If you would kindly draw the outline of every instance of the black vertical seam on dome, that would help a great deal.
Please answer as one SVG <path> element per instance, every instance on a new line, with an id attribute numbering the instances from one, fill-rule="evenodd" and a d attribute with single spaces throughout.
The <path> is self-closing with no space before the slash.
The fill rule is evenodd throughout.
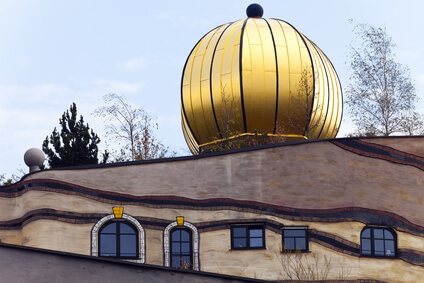
<path id="1" fill-rule="evenodd" d="M 305 45 L 306 48 L 308 52 L 310 58 L 313 75 L 313 95 L 311 103 L 311 107 L 308 120 L 306 126 L 304 130 L 304 137 L 308 128 L 311 121 L 313 108 L 314 107 L 315 93 L 315 82 L 314 65 L 312 56 L 309 48 L 308 45 L 303 37 L 303 36 L 294 26 L 287 22 L 282 20 L 279 20 L 287 24 L 293 28 L 297 33 L 300 37 Z M 278 20 L 280 19 L 275 19 Z"/>
<path id="2" fill-rule="evenodd" d="M 184 73 L 185 75 L 187 65 L 190 58 L 190 57 L 195 49 L 198 45 L 205 37 L 210 31 L 207 33 L 200 39 L 198 41 L 194 46 L 190 52 L 188 56 L 184 65 L 181 80 L 181 84 L 180 88 L 181 94 L 181 102 L 183 114 L 185 118 L 187 126 L 192 134 L 193 132 L 188 119 L 187 120 L 187 115 L 185 109 L 183 97 L 183 87 Z M 193 135 L 193 136 L 197 144 L 199 144 L 199 142 L 195 136 L 193 133 Z"/>
<path id="3" fill-rule="evenodd" d="M 242 109 L 243 120 L 244 132 L 247 133 L 247 126 L 245 110 L 244 104 L 243 85 L 242 63 L 243 43 L 243 36 L 247 22 L 249 18 L 246 18 L 244 22 L 241 30 L 240 43 L 239 62 L 239 66 L 240 86 L 240 97 L 241 101 Z"/>
<path id="4" fill-rule="evenodd" d="M 200 152 L 199 147 L 198 149 L 198 145 L 196 146 L 192 139 L 191 135 L 188 133 L 187 128 L 184 124 L 187 124 L 183 122 L 182 129 L 183 127 L 183 134 L 184 132 L 186 137 L 187 135 L 187 143 L 190 143 L 189 148 L 191 144 L 192 149 L 193 148 L 196 149 L 197 154 L 201 153 Z"/>
<path id="5" fill-rule="evenodd" d="M 340 121 L 341 123 L 343 116 L 343 93 L 341 83 L 339 79 L 339 77 L 335 68 L 333 64 L 325 54 L 323 51 L 323 54 L 326 58 L 328 62 L 329 62 L 331 66 L 333 71 L 334 71 L 336 77 L 336 81 L 337 81 L 340 89 L 341 107 L 342 105 Z M 338 128 L 336 133 L 337 134 L 338 132 Z M 340 103 L 339 104 L 340 106 Z"/>
<path id="6" fill-rule="evenodd" d="M 279 81 L 278 68 L 278 64 L 277 51 L 274 37 L 271 26 L 270 26 L 269 22 L 265 19 L 264 19 L 267 24 L 269 28 L 273 44 L 274 50 L 275 59 L 276 69 L 276 99 L 275 114 L 274 125 L 273 134 L 277 133 L 276 132 L 277 125 L 278 119 L 278 110 L 279 90 Z"/>
<path id="7" fill-rule="evenodd" d="M 210 83 L 209 85 L 210 89 L 210 93 L 211 103 L 214 119 L 217 127 L 218 133 L 220 137 L 220 139 L 223 139 L 220 129 L 217 119 L 215 110 L 214 105 L 213 97 L 212 84 L 212 71 L 214 62 L 215 52 L 216 54 L 216 49 L 223 35 L 228 27 L 234 23 L 235 22 L 230 22 L 221 33 L 218 39 L 214 48 L 211 60 L 210 72 L 209 79 Z"/>
<path id="8" fill-rule="evenodd" d="M 327 79 L 327 93 L 328 91 L 327 97 L 328 101 L 327 103 L 327 107 L 323 124 L 320 131 L 318 135 L 318 139 L 319 138 L 322 133 L 325 127 L 326 120 L 327 120 L 330 102 L 331 98 L 330 100 L 329 83 L 329 77 L 327 69 L 327 67 L 320 53 L 317 49 L 318 49 L 314 42 L 311 41 L 312 45 L 319 57 L 323 65 Z"/>

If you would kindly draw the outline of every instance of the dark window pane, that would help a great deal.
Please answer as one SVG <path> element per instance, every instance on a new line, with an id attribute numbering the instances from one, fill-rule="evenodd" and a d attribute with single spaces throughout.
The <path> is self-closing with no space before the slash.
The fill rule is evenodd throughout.
<path id="1" fill-rule="evenodd" d="M 180 244 L 178 241 L 177 243 L 173 242 L 172 245 L 172 253 L 180 253 Z"/>
<path id="2" fill-rule="evenodd" d="M 190 239 L 189 232 L 185 230 L 180 230 L 181 232 L 181 241 L 189 241 Z"/>
<path id="3" fill-rule="evenodd" d="M 233 247 L 236 248 L 243 248 L 247 247 L 246 242 L 246 238 L 234 238 L 234 243 Z"/>
<path id="4" fill-rule="evenodd" d="M 384 255 L 384 241 L 382 240 L 374 240 L 374 248 L 376 253 L 379 252 L 383 252 Z"/>
<path id="5" fill-rule="evenodd" d="M 392 233 L 388 230 L 384 230 L 384 235 L 385 239 L 394 239 L 394 237 Z"/>
<path id="6" fill-rule="evenodd" d="M 306 239 L 304 238 L 297 238 L 296 241 L 296 250 L 306 250 Z"/>
<path id="7" fill-rule="evenodd" d="M 384 251 L 375 251 L 375 256 L 384 256 L 385 255 Z"/>
<path id="8" fill-rule="evenodd" d="M 112 224 L 107 224 L 107 225 L 103 230 L 102 228 L 101 233 L 116 233 L 116 223 L 110 223 Z"/>
<path id="9" fill-rule="evenodd" d="M 111 221 L 106 224 L 99 234 L 99 256 L 104 256 L 133 258 L 137 257 L 138 250 L 137 241 L 138 233 L 132 224 L 121 221 Z"/>
<path id="10" fill-rule="evenodd" d="M 171 267 L 180 267 L 181 265 L 181 260 L 180 256 L 172 256 L 171 259 Z"/>
<path id="11" fill-rule="evenodd" d="M 262 238 L 251 238 L 250 241 L 250 247 L 261 247 L 263 246 L 263 242 Z"/>
<path id="12" fill-rule="evenodd" d="M 120 235 L 120 253 L 122 257 L 124 254 L 128 254 L 124 256 L 128 256 L 130 253 L 131 255 L 132 256 L 136 256 L 137 246 L 136 240 L 136 236 L 134 235 Z"/>
<path id="13" fill-rule="evenodd" d="M 294 238 L 285 238 L 284 241 L 284 249 L 287 250 L 295 250 L 295 243 Z"/>
<path id="14" fill-rule="evenodd" d="M 190 256 L 181 256 L 181 266 L 186 269 L 192 269 L 192 265 L 191 263 Z"/>
<path id="15" fill-rule="evenodd" d="M 136 233 L 133 228 L 129 225 L 124 223 L 120 223 L 120 233 L 123 234 L 136 234 Z"/>
<path id="16" fill-rule="evenodd" d="M 191 254 L 192 253 L 191 246 L 191 231 L 184 228 L 183 229 L 179 228 L 176 228 L 171 231 L 171 266 L 186 269 L 192 269 L 190 262 Z"/>
<path id="17" fill-rule="evenodd" d="M 369 239 L 362 239 L 362 244 L 361 248 L 362 250 L 362 254 L 366 255 L 370 255 L 371 253 L 371 240 Z"/>
<path id="18" fill-rule="evenodd" d="M 105 235 L 101 234 L 100 237 L 100 256 L 117 256 L 116 252 L 116 236 L 114 235 Z"/>
<path id="19" fill-rule="evenodd" d="M 181 243 L 181 253 L 190 253 L 190 243 Z"/>
<path id="20" fill-rule="evenodd" d="M 263 235 L 263 230 L 261 229 L 251 229 L 250 232 L 250 237 L 262 237 Z"/>
<path id="21" fill-rule="evenodd" d="M 177 230 L 173 230 L 171 233 L 171 240 L 174 241 L 180 241 L 180 234 L 181 230 L 179 229 L 175 229 Z"/>
<path id="22" fill-rule="evenodd" d="M 370 238 L 371 237 L 370 234 L 370 229 L 365 229 L 362 234 L 362 237 L 365 238 Z"/>
<path id="23" fill-rule="evenodd" d="M 284 232 L 284 236 L 287 237 L 305 237 L 306 235 L 306 230 L 304 229 L 300 230 L 292 229 L 294 230 L 290 229 L 285 229 Z"/>
<path id="24" fill-rule="evenodd" d="M 395 252 L 394 241 L 390 241 L 390 240 L 385 242 L 385 250 L 386 256 L 395 256 Z"/>
<path id="25" fill-rule="evenodd" d="M 236 237 L 244 237 L 248 236 L 246 234 L 246 229 L 245 227 L 241 227 L 239 228 L 233 228 L 233 236 Z"/>
<path id="26" fill-rule="evenodd" d="M 384 233 L 383 229 L 374 229 L 374 238 L 377 239 L 383 239 L 383 231 Z"/>
<path id="27" fill-rule="evenodd" d="M 379 256 L 394 257 L 396 252 L 395 247 L 396 243 L 395 242 L 395 236 L 391 230 L 384 228 L 366 228 L 362 234 L 361 243 L 361 250 L 363 255 L 370 255 Z M 363 237 L 368 236 L 370 237 Z"/>
<path id="28" fill-rule="evenodd" d="M 362 250 L 362 254 L 365 255 L 371 255 L 371 250 Z"/>

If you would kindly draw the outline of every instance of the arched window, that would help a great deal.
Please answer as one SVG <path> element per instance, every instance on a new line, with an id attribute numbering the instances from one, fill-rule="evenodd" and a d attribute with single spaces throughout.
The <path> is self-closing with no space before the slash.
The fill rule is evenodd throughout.
<path id="1" fill-rule="evenodd" d="M 133 217 L 123 213 L 121 218 L 115 218 L 114 214 L 107 215 L 97 222 L 93 227 L 91 234 L 91 255 L 93 256 L 110 257 L 117 258 L 139 263 L 145 263 L 145 234 L 144 230 L 138 221 Z"/>
<path id="2" fill-rule="evenodd" d="M 175 228 L 170 231 L 171 254 L 171 267 L 183 268 L 188 269 L 193 269 L 193 260 L 192 253 L 193 255 L 192 242 L 192 230 L 185 228 Z"/>
<path id="3" fill-rule="evenodd" d="M 128 222 L 124 221 L 114 220 L 106 223 L 100 228 L 99 233 L 98 242 L 99 240 L 99 257 L 111 257 L 127 259 L 135 259 L 139 257 L 138 244 L 138 232 L 135 226 Z"/>
<path id="4" fill-rule="evenodd" d="M 190 223 L 185 221 L 180 225 L 176 222 L 169 224 L 164 231 L 164 266 L 169 267 L 186 268 L 198 271 L 200 270 L 199 263 L 199 235 L 196 227 Z"/>
<path id="5" fill-rule="evenodd" d="M 391 257 L 396 257 L 396 250 L 397 246 L 396 242 L 396 234 L 391 228 L 383 227 L 365 227 L 361 233 L 361 254 L 365 256 Z"/>

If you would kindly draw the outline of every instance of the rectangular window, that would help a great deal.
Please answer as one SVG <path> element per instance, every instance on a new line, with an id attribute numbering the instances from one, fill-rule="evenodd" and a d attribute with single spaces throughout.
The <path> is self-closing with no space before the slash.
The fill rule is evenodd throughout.
<path id="1" fill-rule="evenodd" d="M 258 224 L 250 225 L 236 225 L 232 226 L 231 231 L 231 249 L 246 249 L 261 248 L 265 248 L 265 233 L 263 224 L 258 225 Z"/>
<path id="2" fill-rule="evenodd" d="M 285 227 L 282 231 L 283 248 L 283 252 L 306 251 L 308 251 L 308 231 L 307 227 Z"/>

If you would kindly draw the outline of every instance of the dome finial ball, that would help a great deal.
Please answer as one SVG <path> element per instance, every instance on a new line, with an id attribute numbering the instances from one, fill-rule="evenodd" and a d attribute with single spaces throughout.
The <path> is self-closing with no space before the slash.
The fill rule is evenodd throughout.
<path id="1" fill-rule="evenodd" d="M 246 10 L 246 13 L 249 18 L 261 18 L 264 12 L 262 6 L 258 4 L 254 3 L 248 6 Z"/>

